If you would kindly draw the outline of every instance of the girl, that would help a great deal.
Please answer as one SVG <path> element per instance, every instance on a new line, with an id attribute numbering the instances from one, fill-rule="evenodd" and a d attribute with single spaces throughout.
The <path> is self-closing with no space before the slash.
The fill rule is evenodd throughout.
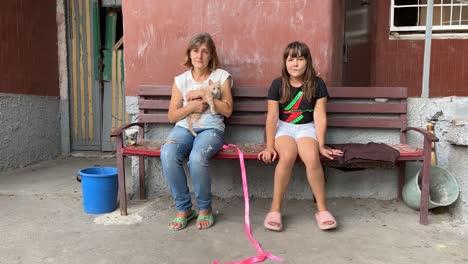
<path id="1" fill-rule="evenodd" d="M 271 208 L 264 221 L 264 226 L 268 229 L 276 231 L 282 231 L 281 208 L 283 197 L 292 175 L 292 170 L 298 154 L 305 165 L 308 182 L 316 198 L 317 206 L 316 220 L 320 229 L 331 229 L 337 226 L 336 221 L 326 206 L 324 186 L 324 175 L 320 160 L 320 154 L 329 159 L 343 154 L 340 150 L 330 149 L 325 146 L 325 136 L 327 124 L 326 111 L 326 105 L 328 94 L 326 86 L 323 80 L 317 76 L 313 66 L 310 51 L 306 44 L 299 42 L 291 42 L 283 52 L 282 76 L 272 81 L 268 94 L 268 110 L 266 124 L 266 147 L 257 157 L 267 163 L 272 163 L 279 156 L 279 160 L 275 170 L 273 196 Z"/>

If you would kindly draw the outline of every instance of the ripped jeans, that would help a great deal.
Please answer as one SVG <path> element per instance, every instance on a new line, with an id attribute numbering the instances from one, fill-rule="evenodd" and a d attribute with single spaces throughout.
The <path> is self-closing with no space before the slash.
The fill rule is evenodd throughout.
<path id="1" fill-rule="evenodd" d="M 211 209 L 212 196 L 211 191 L 211 178 L 209 174 L 209 159 L 222 149 L 224 141 L 224 132 L 214 128 L 202 129 L 196 129 L 198 136 L 194 137 L 188 129 L 179 126 L 175 126 L 165 141 L 161 149 L 161 160 L 164 175 L 169 185 L 172 196 L 175 202 L 177 211 L 184 212 L 189 212 L 192 207 L 191 198 L 187 182 L 187 178 L 183 166 L 183 161 L 188 155 L 189 159 L 187 164 L 192 181 L 194 191 L 199 211 Z"/>

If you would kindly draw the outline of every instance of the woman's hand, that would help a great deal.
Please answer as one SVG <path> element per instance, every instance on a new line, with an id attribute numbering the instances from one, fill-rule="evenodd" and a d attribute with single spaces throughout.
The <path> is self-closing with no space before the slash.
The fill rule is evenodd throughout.
<path id="1" fill-rule="evenodd" d="M 341 150 L 337 149 L 332 149 L 326 146 L 320 146 L 319 149 L 320 154 L 325 157 L 331 160 L 334 160 L 334 157 L 338 156 L 342 156 L 343 154 L 343 152 Z"/>
<path id="2" fill-rule="evenodd" d="M 188 92 L 185 97 L 186 97 L 186 100 L 189 101 L 197 99 L 202 99 L 203 97 L 203 91 L 201 90 L 192 90 Z"/>
<path id="3" fill-rule="evenodd" d="M 190 110 L 191 108 L 191 113 L 202 113 L 208 108 L 208 104 L 202 100 L 200 99 L 195 99 L 197 100 L 192 100 L 188 102 L 187 101 L 186 108 L 187 106 Z"/>
<path id="4" fill-rule="evenodd" d="M 258 159 L 263 161 L 264 162 L 268 164 L 272 163 L 277 157 L 277 152 L 273 149 L 275 148 L 266 148 L 258 154 Z"/>

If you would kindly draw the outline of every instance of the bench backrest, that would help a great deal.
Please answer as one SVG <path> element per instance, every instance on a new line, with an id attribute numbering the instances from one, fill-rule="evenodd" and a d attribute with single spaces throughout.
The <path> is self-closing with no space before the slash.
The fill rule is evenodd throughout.
<path id="1" fill-rule="evenodd" d="M 328 123 L 328 127 L 365 128 L 398 129 L 403 129 L 407 127 L 407 87 L 327 87 L 331 97 L 327 105 Z M 226 125 L 264 126 L 267 107 L 266 99 L 268 87 L 233 87 L 234 107 L 234 111 L 231 117 L 226 120 Z M 168 123 L 167 114 L 171 92 L 171 86 L 143 85 L 139 87 L 139 110 L 138 121 L 148 123 Z M 401 143 L 406 143 L 406 134 L 401 132 L 400 139 Z M 378 102 L 374 99 L 388 99 L 388 102 Z"/>

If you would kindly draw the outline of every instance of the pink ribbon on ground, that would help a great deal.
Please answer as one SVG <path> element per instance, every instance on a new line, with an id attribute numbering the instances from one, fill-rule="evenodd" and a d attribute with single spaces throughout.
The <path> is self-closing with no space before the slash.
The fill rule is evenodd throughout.
<path id="1" fill-rule="evenodd" d="M 239 155 L 240 166 L 241 170 L 243 190 L 244 195 L 245 217 L 245 231 L 247 236 L 251 243 L 257 251 L 258 255 L 241 261 L 233 262 L 226 262 L 222 264 L 248 264 L 262 262 L 268 258 L 272 260 L 280 262 L 284 261 L 284 259 L 279 257 L 275 256 L 268 252 L 264 252 L 260 245 L 253 237 L 251 233 L 249 215 L 249 199 L 247 181 L 246 176 L 246 172 L 244 160 L 244 156 L 243 152 L 239 148 L 239 147 L 233 144 L 229 144 L 227 145 L 223 145 L 223 150 L 233 147 L 236 148 Z M 211 264 L 221 264 L 215 261 Z"/>

